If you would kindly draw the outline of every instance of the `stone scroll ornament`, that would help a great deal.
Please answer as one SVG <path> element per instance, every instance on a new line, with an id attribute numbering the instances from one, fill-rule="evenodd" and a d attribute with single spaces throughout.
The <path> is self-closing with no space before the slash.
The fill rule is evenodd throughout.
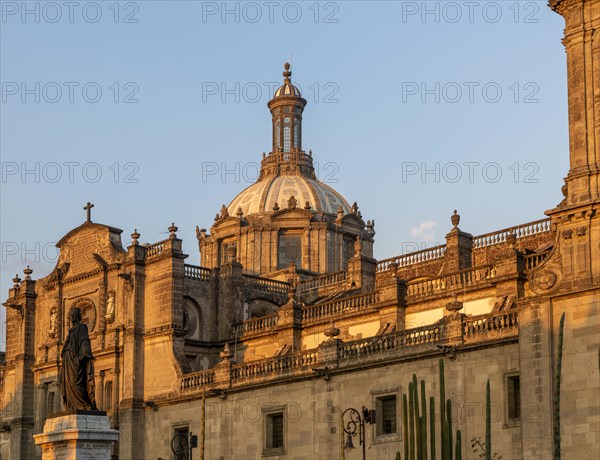
<path id="1" fill-rule="evenodd" d="M 91 346 L 87 326 L 81 322 L 81 309 L 77 307 L 72 307 L 69 313 L 69 331 L 61 352 L 62 362 L 60 373 L 61 381 L 60 386 L 63 403 L 68 410 L 97 410 L 95 399 L 94 360 L 91 350 Z"/>

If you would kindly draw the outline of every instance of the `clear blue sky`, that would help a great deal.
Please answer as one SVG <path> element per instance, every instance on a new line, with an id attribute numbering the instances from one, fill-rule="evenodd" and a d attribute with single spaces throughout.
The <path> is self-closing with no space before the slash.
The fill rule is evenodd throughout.
<path id="1" fill-rule="evenodd" d="M 462 229 L 476 235 L 544 217 L 543 212 L 560 202 L 562 180 L 568 169 L 567 87 L 562 18 L 541 2 L 381 2 L 375 1 L 311 2 L 228 2 L 223 16 L 223 2 L 178 1 L 80 2 L 71 8 L 63 3 L 26 2 L 29 12 L 23 12 L 23 2 L 3 2 L 0 39 L 2 95 L 0 152 L 2 156 L 1 215 L 2 266 L 1 289 L 4 300 L 14 274 L 31 264 L 35 278 L 47 275 L 54 263 L 53 243 L 86 218 L 82 206 L 88 201 L 95 203 L 92 220 L 122 228 L 125 245 L 136 227 L 145 243 L 161 240 L 173 220 L 178 226 L 190 264 L 199 262 L 194 226 L 210 228 L 215 213 L 253 180 L 262 152 L 270 150 L 270 115 L 267 108 L 272 82 L 280 82 L 283 62 L 292 60 L 293 81 L 300 84 L 308 103 L 304 116 L 304 148 L 313 150 L 320 178 L 341 192 L 349 202 L 357 201 L 365 219 L 376 219 L 375 257 L 388 258 L 412 247 L 443 242 L 453 208 L 460 210 Z"/>

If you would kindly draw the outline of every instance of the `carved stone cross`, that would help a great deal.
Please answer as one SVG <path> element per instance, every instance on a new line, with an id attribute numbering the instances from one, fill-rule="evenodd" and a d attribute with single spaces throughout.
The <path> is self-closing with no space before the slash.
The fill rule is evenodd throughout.
<path id="1" fill-rule="evenodd" d="M 91 210 L 94 206 L 95 205 L 87 201 L 87 205 L 82 208 L 87 211 L 87 222 L 91 222 Z"/>

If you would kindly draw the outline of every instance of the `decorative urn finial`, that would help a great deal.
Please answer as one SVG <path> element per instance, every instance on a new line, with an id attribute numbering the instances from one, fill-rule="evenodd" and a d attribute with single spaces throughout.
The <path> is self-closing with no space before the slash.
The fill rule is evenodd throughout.
<path id="1" fill-rule="evenodd" d="M 31 280 L 31 275 L 33 272 L 33 270 L 28 265 L 26 269 L 23 270 L 23 272 L 25 275 L 25 280 Z"/>
<path id="2" fill-rule="evenodd" d="M 285 69 L 282 75 L 284 76 L 284 83 L 291 83 L 291 78 L 292 72 L 288 69 L 290 69 L 290 65 L 287 61 L 284 65 L 284 69 Z"/>
<path id="3" fill-rule="evenodd" d="M 460 216 L 457 212 L 457 210 L 454 210 L 454 214 L 451 217 L 451 221 L 455 229 L 457 229 L 460 221 Z"/>

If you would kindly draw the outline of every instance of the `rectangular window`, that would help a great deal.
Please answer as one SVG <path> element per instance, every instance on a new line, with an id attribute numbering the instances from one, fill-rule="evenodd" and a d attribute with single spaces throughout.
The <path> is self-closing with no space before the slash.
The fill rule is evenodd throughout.
<path id="1" fill-rule="evenodd" d="M 236 249 L 236 241 L 225 241 L 221 243 L 221 265 L 230 262 L 228 254 L 230 248 Z"/>
<path id="2" fill-rule="evenodd" d="M 509 422 L 512 422 L 520 420 L 520 379 L 519 375 L 513 375 L 507 377 L 507 416 Z"/>
<path id="3" fill-rule="evenodd" d="M 376 428 L 377 436 L 388 435 L 397 433 L 397 399 L 396 395 L 387 395 L 376 398 Z"/>
<path id="4" fill-rule="evenodd" d="M 283 413 L 267 414 L 267 449 L 272 449 L 281 448 L 284 446 L 283 439 Z"/>
<path id="5" fill-rule="evenodd" d="M 295 262 L 297 268 L 301 268 L 302 264 L 302 234 L 294 234 L 282 233 L 279 235 L 278 248 L 278 269 L 284 269 L 289 267 L 292 262 Z"/>

